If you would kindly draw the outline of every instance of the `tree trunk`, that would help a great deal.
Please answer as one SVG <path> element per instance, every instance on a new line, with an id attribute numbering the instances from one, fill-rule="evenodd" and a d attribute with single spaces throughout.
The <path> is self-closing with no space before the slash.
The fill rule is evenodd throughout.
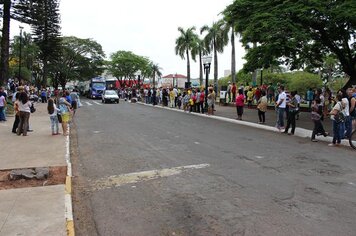
<path id="1" fill-rule="evenodd" d="M 203 70 L 202 57 L 202 53 L 200 49 L 199 54 L 199 78 L 200 86 L 204 85 L 203 84 Z"/>
<path id="2" fill-rule="evenodd" d="M 257 69 L 255 69 L 252 74 L 252 85 L 255 86 L 257 85 Z M 253 48 L 256 48 L 257 47 L 257 43 L 255 41 L 253 44 Z"/>
<path id="3" fill-rule="evenodd" d="M 216 44 L 214 40 L 214 90 L 217 95 L 218 87 L 218 60 L 217 55 Z"/>
<path id="4" fill-rule="evenodd" d="M 3 3 L 3 26 L 2 30 L 1 49 L 1 62 L 0 66 L 1 70 L 0 75 L 0 86 L 6 84 L 7 78 L 8 80 L 9 70 L 9 43 L 10 23 L 10 18 L 11 0 L 4 0 Z"/>
<path id="5" fill-rule="evenodd" d="M 345 85 L 344 84 L 343 89 L 346 90 L 346 89 L 351 87 L 356 86 L 356 69 L 350 72 L 349 73 L 350 78 L 349 79 Z"/>
<path id="6" fill-rule="evenodd" d="M 47 82 L 48 66 L 47 59 L 45 56 L 45 59 L 43 61 L 42 78 L 41 84 L 43 88 L 47 87 Z"/>
<path id="7" fill-rule="evenodd" d="M 187 82 L 190 83 L 190 61 L 189 54 L 189 50 L 186 50 L 187 58 Z"/>
<path id="8" fill-rule="evenodd" d="M 231 66 L 231 73 L 232 83 L 236 83 L 236 67 L 235 50 L 235 34 L 234 27 L 232 24 L 231 43 L 232 49 Z"/>

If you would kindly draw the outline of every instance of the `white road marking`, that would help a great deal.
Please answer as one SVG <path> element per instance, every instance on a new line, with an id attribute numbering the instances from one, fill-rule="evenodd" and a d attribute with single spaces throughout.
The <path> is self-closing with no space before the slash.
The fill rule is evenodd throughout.
<path id="1" fill-rule="evenodd" d="M 92 102 L 98 105 L 103 105 L 101 103 L 94 101 Z"/>
<path id="2" fill-rule="evenodd" d="M 198 142 L 193 142 L 198 145 L 199 144 L 201 143 Z"/>
<path id="3" fill-rule="evenodd" d="M 136 172 L 125 174 L 119 175 L 115 175 L 100 179 L 92 182 L 92 189 L 95 190 L 107 189 L 110 188 L 117 187 L 128 184 L 132 184 L 155 179 L 176 175 L 181 173 L 186 170 L 191 169 L 197 169 L 206 168 L 210 166 L 209 164 L 200 164 L 196 165 L 192 165 L 176 167 L 158 170 L 152 170 L 148 171 Z"/>
<path id="4" fill-rule="evenodd" d="M 93 131 L 94 134 L 96 134 L 100 133 L 100 131 Z"/>
<path id="5" fill-rule="evenodd" d="M 261 156 L 254 156 L 258 159 L 263 159 L 265 157 Z"/>
<path id="6" fill-rule="evenodd" d="M 85 102 L 88 106 L 91 106 L 94 105 L 88 102 Z"/>

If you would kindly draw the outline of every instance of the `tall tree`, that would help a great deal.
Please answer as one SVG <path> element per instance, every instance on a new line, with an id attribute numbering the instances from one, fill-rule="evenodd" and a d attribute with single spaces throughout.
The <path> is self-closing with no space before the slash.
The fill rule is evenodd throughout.
<path id="1" fill-rule="evenodd" d="M 1 41 L 0 72 L 0 86 L 6 83 L 7 80 L 9 76 L 9 47 L 10 27 L 10 18 L 11 0 L 2 0 L 3 8 L 2 17 L 3 15 L 3 24 Z"/>
<path id="2" fill-rule="evenodd" d="M 196 36 L 194 44 L 194 47 L 192 48 L 192 52 L 191 52 L 193 60 L 196 61 L 196 56 L 199 56 L 199 80 L 201 86 L 203 83 L 203 71 L 202 56 L 207 54 L 208 51 L 207 50 L 205 46 L 204 41 L 197 36 Z"/>
<path id="3" fill-rule="evenodd" d="M 42 76 L 42 86 L 47 86 L 48 67 L 49 63 L 53 63 L 58 57 L 60 53 L 60 26 L 59 5 L 58 0 L 39 0 L 33 2 L 31 9 L 32 19 L 32 28 L 35 42 L 37 43 L 41 51 L 40 56 L 43 65 Z"/>
<path id="4" fill-rule="evenodd" d="M 141 72 L 143 71 L 147 71 L 148 66 L 149 68 L 150 63 L 149 59 L 145 57 L 137 55 L 129 51 L 118 51 L 112 54 L 111 54 L 110 58 L 111 60 L 108 65 L 108 69 L 111 73 L 113 75 L 118 78 L 119 81 L 122 87 L 124 85 L 124 81 L 127 79 L 129 80 L 135 77 L 135 73 L 140 70 Z"/>
<path id="5" fill-rule="evenodd" d="M 10 62 L 10 76 L 14 76 L 18 75 L 18 70 L 19 66 L 20 60 L 19 61 L 20 54 L 22 50 L 21 57 L 21 77 L 29 82 L 31 79 L 31 72 L 33 68 L 34 63 L 38 58 L 39 53 L 39 49 L 37 45 L 33 41 L 31 34 L 24 32 L 24 33 L 21 39 L 21 50 L 20 49 L 20 36 L 15 36 L 10 46 L 10 54 L 9 58 Z M 23 73 L 23 70 L 28 71 L 28 73 Z"/>
<path id="6" fill-rule="evenodd" d="M 160 64 L 154 63 L 152 62 L 150 65 L 152 70 L 153 82 L 153 86 L 155 87 L 156 80 L 155 82 L 155 80 L 156 76 L 161 77 L 162 75 L 161 70 L 162 68 L 158 65 Z"/>
<path id="7" fill-rule="evenodd" d="M 91 39 L 82 39 L 72 36 L 70 37 L 65 37 L 61 38 L 61 50 L 56 60 L 54 60 L 49 66 L 49 73 L 51 77 L 55 88 L 58 84 L 65 88 L 66 83 L 70 80 L 77 80 L 82 81 L 94 77 L 103 72 L 103 68 L 104 60 L 105 55 L 102 49 L 102 46 L 95 41 Z"/>
<path id="8" fill-rule="evenodd" d="M 344 71 L 350 78 L 344 87 L 348 87 L 356 83 L 356 44 L 355 40 L 356 34 L 356 1 L 349 0 L 341 1 L 328 0 L 322 1 L 285 1 L 263 0 L 237 0 L 227 7 L 226 11 L 230 11 L 236 24 L 237 29 L 241 34 L 242 38 L 242 42 L 248 50 L 246 56 L 247 62 L 247 66 L 253 69 L 269 66 L 269 62 L 277 60 L 282 64 L 288 64 L 291 69 L 297 69 L 305 67 L 305 65 L 312 65 L 317 68 L 322 65 L 324 56 L 332 53 L 336 55 Z M 258 47 L 251 49 L 249 45 L 255 41 Z"/>
<path id="9" fill-rule="evenodd" d="M 186 30 L 186 32 L 183 28 L 179 27 L 178 28 L 179 33 L 180 31 L 180 35 L 176 40 L 175 53 L 181 57 L 184 60 L 186 56 L 187 62 L 187 80 L 189 84 L 190 82 L 191 77 L 190 74 L 190 54 L 192 49 L 193 49 L 196 37 L 196 35 L 194 32 L 196 28 L 195 27 L 191 27 Z"/>
<path id="10" fill-rule="evenodd" d="M 224 12 L 224 18 L 226 30 L 228 30 L 232 33 L 230 37 L 232 50 L 231 53 L 231 79 L 234 84 L 236 81 L 236 62 L 235 43 L 235 37 L 237 33 L 235 29 L 235 24 L 233 16 L 231 11 L 228 10 L 230 9 L 226 9 Z"/>
<path id="11" fill-rule="evenodd" d="M 222 53 L 224 49 L 228 42 L 228 31 L 224 25 L 224 21 L 222 20 L 218 20 L 220 21 L 215 22 L 210 26 L 206 25 L 201 28 L 200 32 L 201 34 L 205 32 L 207 33 L 204 38 L 204 40 L 206 47 L 209 52 L 213 51 L 214 55 L 214 88 L 216 92 L 218 90 L 217 86 L 218 86 L 217 80 L 218 82 L 218 53 Z"/>

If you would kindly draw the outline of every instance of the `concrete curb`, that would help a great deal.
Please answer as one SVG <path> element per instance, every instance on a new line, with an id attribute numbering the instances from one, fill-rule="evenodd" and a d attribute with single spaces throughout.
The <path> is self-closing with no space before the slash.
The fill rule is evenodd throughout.
<path id="1" fill-rule="evenodd" d="M 66 151 L 65 158 L 67 165 L 67 174 L 65 184 L 65 209 L 66 227 L 67 235 L 69 236 L 73 236 L 75 235 L 74 226 L 73 216 L 72 201 L 72 195 L 71 197 L 72 191 L 72 186 L 71 182 L 72 174 L 72 167 L 70 157 L 70 140 L 69 136 L 66 136 Z"/>
<path id="2" fill-rule="evenodd" d="M 229 118 L 214 115 L 212 116 L 208 116 L 204 114 L 191 112 L 189 114 L 202 117 L 218 120 L 232 123 L 246 126 L 254 128 L 261 129 L 278 133 L 280 133 L 280 132 L 277 128 L 265 125 L 246 121 L 236 120 Z M 313 131 L 302 128 L 298 128 L 297 126 L 294 136 L 295 136 L 303 138 L 307 138 L 311 139 L 312 132 Z M 177 112 L 181 112 L 186 113 L 182 110 L 180 110 L 175 108 L 163 107 L 159 105 L 153 106 L 150 104 L 146 104 L 141 102 L 137 102 L 137 104 L 163 109 L 164 109 Z M 332 137 L 328 136 L 329 137 L 316 137 L 316 139 L 324 142 L 328 142 L 331 143 L 332 141 Z M 348 140 L 341 140 L 341 145 L 345 146 L 350 147 Z"/>

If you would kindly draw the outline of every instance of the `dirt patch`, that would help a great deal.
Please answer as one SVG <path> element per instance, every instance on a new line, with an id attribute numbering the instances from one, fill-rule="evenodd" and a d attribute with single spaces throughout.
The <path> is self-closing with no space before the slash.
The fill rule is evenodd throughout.
<path id="1" fill-rule="evenodd" d="M 21 188 L 29 187 L 46 186 L 51 185 L 64 184 L 65 182 L 67 171 L 67 167 L 65 166 L 61 166 L 59 167 L 49 167 L 49 174 L 48 178 L 44 180 L 30 179 L 9 180 L 8 177 L 11 171 L 12 170 L 1 170 L 0 173 L 0 190 L 8 189 Z"/>

